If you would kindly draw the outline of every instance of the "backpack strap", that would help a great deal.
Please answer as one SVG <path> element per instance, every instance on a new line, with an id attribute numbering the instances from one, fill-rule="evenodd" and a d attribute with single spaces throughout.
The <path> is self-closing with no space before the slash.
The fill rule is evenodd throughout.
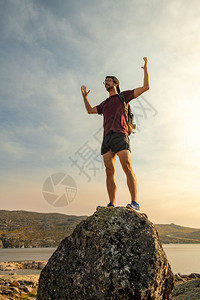
<path id="1" fill-rule="evenodd" d="M 127 123 L 128 125 L 128 108 L 129 108 L 127 104 L 126 103 L 126 102 L 123 92 L 119 93 L 118 95 L 124 107 L 126 113 L 126 117 Z"/>

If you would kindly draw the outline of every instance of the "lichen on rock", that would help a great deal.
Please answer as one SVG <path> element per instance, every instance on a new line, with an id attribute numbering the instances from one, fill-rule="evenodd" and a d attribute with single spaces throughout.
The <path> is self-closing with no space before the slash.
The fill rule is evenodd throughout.
<path id="1" fill-rule="evenodd" d="M 174 283 L 174 277 L 158 236 L 157 232 L 152 223 L 143 215 L 135 211 L 120 207 L 115 208 L 101 208 L 85 220 L 78 224 L 71 235 L 63 240 L 42 271 L 40 276 L 37 299 L 40 300 L 56 299 L 60 300 L 71 299 L 145 299 L 154 299 L 158 300 L 165 299 L 170 299 Z"/>

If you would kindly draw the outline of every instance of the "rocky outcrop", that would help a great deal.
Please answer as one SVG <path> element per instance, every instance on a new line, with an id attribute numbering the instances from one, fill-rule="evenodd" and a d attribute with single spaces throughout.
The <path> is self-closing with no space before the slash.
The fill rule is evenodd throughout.
<path id="1" fill-rule="evenodd" d="M 194 280 L 189 280 L 180 284 L 176 284 L 173 291 L 173 295 L 172 299 L 175 300 L 199 300 L 200 298 L 200 279 L 192 279 Z"/>
<path id="2" fill-rule="evenodd" d="M 73 233 L 62 241 L 42 271 L 40 277 L 37 298 L 39 300 L 58 299 L 56 300 L 74 299 L 144 299 L 148 300 L 153 299 L 159 300 L 170 299 L 174 284 L 174 277 L 164 252 L 156 230 L 153 225 L 144 215 L 129 209 L 120 207 L 116 208 L 102 208 L 97 211 L 91 216 L 77 225 Z"/>
<path id="3" fill-rule="evenodd" d="M 0 271 L 11 271 L 21 269 L 36 269 L 40 270 L 43 269 L 47 262 L 48 261 L 41 260 L 43 261 L 38 260 L 36 261 L 30 261 L 12 262 L 0 262 Z"/>
<path id="4" fill-rule="evenodd" d="M 180 283 L 193 280 L 196 279 L 200 279 L 200 274 L 198 273 L 192 273 L 188 275 L 184 274 L 181 275 L 180 273 L 176 274 L 175 275 L 175 283 Z"/>
<path id="5" fill-rule="evenodd" d="M 179 274 L 175 274 L 175 286 L 173 290 L 172 299 L 175 300 L 199 300 L 200 298 L 200 274 L 198 273 L 192 273 L 188 275 L 177 273 Z"/>
<path id="6" fill-rule="evenodd" d="M 37 292 L 38 280 L 39 275 L 26 275 L 22 276 L 16 275 L 12 275 L 8 276 L 0 275 L 0 299 L 35 299 L 36 297 Z"/>

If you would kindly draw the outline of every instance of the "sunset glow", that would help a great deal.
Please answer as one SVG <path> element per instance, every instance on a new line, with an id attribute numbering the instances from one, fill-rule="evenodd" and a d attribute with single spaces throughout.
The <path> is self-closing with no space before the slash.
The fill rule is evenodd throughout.
<path id="1" fill-rule="evenodd" d="M 108 199 L 105 184 L 105 173 L 100 154 L 102 134 L 102 117 L 98 115 L 87 115 L 80 90 L 82 83 L 91 91 L 89 96 L 92 106 L 97 105 L 107 98 L 108 94 L 102 83 L 106 75 L 111 74 L 119 78 L 121 91 L 136 88 L 143 84 L 143 56 L 148 57 L 151 89 L 144 94 L 145 101 L 140 97 L 130 102 L 137 115 L 137 132 L 131 139 L 133 168 L 138 180 L 138 199 L 142 210 L 148 214 L 150 220 L 155 223 L 171 223 L 200 228 L 199 180 L 200 150 L 200 103 L 199 99 L 200 91 L 199 81 L 200 67 L 199 57 L 200 45 L 200 34 L 199 1 L 186 2 L 180 1 L 155 2 L 139 1 L 100 1 L 86 2 L 83 6 L 81 1 L 39 1 L 10 0 L 1 2 L 0 7 L 2 13 L 0 30 L 1 34 L 1 70 L 0 112 L 1 132 L 1 209 L 47 212 L 58 212 L 77 215 L 91 215 L 95 210 L 97 205 L 107 205 Z M 49 176 L 61 172 L 69 175 L 76 181 L 77 191 L 75 199 L 66 207 L 56 207 L 47 203 L 42 194 L 42 188 L 45 181 Z M 124 206 L 130 201 L 125 176 L 117 160 L 116 168 L 117 194 L 117 205 Z M 82 170 L 80 152 L 87 143 L 92 150 Z M 145 116 L 141 108 L 141 102 L 147 108 Z M 56 186 L 57 191 L 62 190 L 62 186 Z M 95 163 L 97 169 L 90 167 Z M 94 155 L 96 160 L 90 161 Z"/>

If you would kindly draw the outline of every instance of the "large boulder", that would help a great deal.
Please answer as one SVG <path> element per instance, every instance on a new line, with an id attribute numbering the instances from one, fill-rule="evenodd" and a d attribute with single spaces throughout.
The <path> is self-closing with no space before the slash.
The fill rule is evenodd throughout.
<path id="1" fill-rule="evenodd" d="M 55 251 L 42 271 L 40 277 L 37 298 L 39 300 L 91 299 L 142 299 L 153 300 L 170 299 L 174 284 L 174 277 L 158 236 L 157 232 L 152 223 L 148 220 L 146 216 L 135 211 L 121 207 L 115 208 L 102 208 L 97 211 L 91 216 L 77 225 L 73 233 L 62 241 L 56 251 Z"/>

